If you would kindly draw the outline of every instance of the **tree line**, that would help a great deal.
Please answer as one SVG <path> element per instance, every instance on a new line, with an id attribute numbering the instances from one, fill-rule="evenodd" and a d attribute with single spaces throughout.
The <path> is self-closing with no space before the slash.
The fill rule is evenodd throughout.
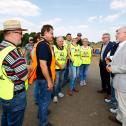
<path id="1" fill-rule="evenodd" d="M 25 33 L 23 34 L 21 47 L 24 47 L 28 42 L 29 37 L 33 37 L 34 39 L 34 37 L 36 33 L 37 32 L 33 32 L 29 33 Z M 96 42 L 98 43 L 92 42 L 90 42 L 90 44 L 93 48 L 94 44 L 96 46 L 97 44 L 97 46 L 101 45 L 101 42 Z M 0 31 L 0 43 L 3 39 L 3 33 L 4 32 Z M 56 37 L 54 37 L 54 44 L 56 44 Z M 64 39 L 67 39 L 65 38 L 67 37 L 63 36 Z"/>

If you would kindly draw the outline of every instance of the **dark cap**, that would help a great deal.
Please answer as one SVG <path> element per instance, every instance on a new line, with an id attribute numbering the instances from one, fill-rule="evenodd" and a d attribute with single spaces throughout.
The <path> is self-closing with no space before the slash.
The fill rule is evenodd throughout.
<path id="1" fill-rule="evenodd" d="M 82 34 L 81 33 L 77 33 L 77 36 L 82 36 Z"/>
<path id="2" fill-rule="evenodd" d="M 71 35 L 71 33 L 67 33 L 66 37 L 67 35 Z"/>

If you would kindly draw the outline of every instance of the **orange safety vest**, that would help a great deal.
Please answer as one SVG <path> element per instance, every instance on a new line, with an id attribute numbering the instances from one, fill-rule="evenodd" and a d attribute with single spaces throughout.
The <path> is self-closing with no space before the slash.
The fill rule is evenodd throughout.
<path id="1" fill-rule="evenodd" d="M 37 77 L 36 73 L 37 65 L 37 59 L 36 52 L 36 48 L 39 42 L 35 44 L 32 51 L 31 52 L 31 56 L 32 62 L 30 68 L 29 77 L 28 78 L 28 82 L 29 84 L 33 84 L 33 82 Z M 51 66 L 50 66 L 52 77 L 53 82 L 54 82 L 56 73 L 55 72 L 55 60 L 54 53 L 51 46 L 48 44 L 52 54 Z"/>
<path id="2" fill-rule="evenodd" d="M 50 66 L 52 77 L 53 83 L 55 80 L 56 74 L 55 70 L 55 66 L 56 62 L 53 49 L 52 50 L 52 46 L 49 45 L 52 55 L 51 66 Z"/>

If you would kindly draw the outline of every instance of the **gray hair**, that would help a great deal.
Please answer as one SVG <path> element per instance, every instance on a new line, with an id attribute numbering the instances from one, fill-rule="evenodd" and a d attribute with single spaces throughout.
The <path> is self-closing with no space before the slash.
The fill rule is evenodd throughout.
<path id="1" fill-rule="evenodd" d="M 110 33 L 103 33 L 103 36 L 106 35 L 110 36 Z"/>
<path id="2" fill-rule="evenodd" d="M 120 27 L 117 31 L 117 32 L 121 30 L 122 31 L 126 32 L 126 26 L 122 26 L 124 27 Z"/>
<path id="3" fill-rule="evenodd" d="M 63 40 L 65 39 L 61 36 L 59 36 L 56 38 L 56 42 L 58 42 L 59 39 L 63 39 Z"/>

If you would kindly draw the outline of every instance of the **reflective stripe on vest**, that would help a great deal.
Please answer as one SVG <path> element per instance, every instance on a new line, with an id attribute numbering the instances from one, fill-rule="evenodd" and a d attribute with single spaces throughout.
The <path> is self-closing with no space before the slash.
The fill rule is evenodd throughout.
<path id="1" fill-rule="evenodd" d="M 64 65 L 66 62 L 67 56 L 67 52 L 66 48 L 63 48 L 63 50 L 58 49 L 54 44 L 53 48 L 54 47 L 55 58 L 58 63 L 62 65 Z M 61 69 L 56 65 L 55 68 L 57 69 Z"/>
<path id="2" fill-rule="evenodd" d="M 82 64 L 90 64 L 91 62 L 92 52 L 90 47 L 84 48 L 82 45 L 81 48 L 81 56 Z"/>
<path id="3" fill-rule="evenodd" d="M 0 52 L 0 57 L 1 55 L 0 60 L 0 98 L 7 100 L 9 100 L 13 98 L 14 89 L 14 85 L 12 81 L 8 78 L 4 68 L 2 65 L 4 59 L 8 54 L 9 52 L 16 48 L 17 47 L 11 46 L 9 46 L 5 48 L 1 51 Z"/>
<path id="4" fill-rule="evenodd" d="M 73 62 L 73 66 L 77 66 L 76 67 L 80 66 L 82 61 L 81 62 L 80 53 L 80 45 L 75 46 L 72 44 L 70 45 L 71 57 Z"/>

